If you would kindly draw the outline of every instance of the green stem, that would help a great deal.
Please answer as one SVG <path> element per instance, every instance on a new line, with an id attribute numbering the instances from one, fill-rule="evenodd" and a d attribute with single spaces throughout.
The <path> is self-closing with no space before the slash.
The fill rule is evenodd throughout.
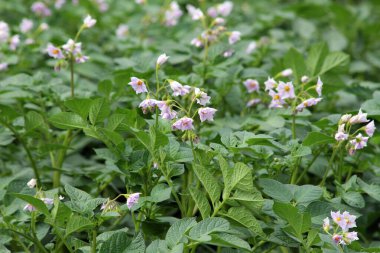
<path id="1" fill-rule="evenodd" d="M 215 208 L 213 213 L 211 217 L 215 217 L 219 211 L 224 205 L 225 203 L 228 199 L 229 198 L 224 199 L 220 204 L 221 205 L 219 205 Z"/>
<path id="2" fill-rule="evenodd" d="M 91 249 L 91 253 L 96 253 L 96 249 L 97 243 L 96 239 L 97 235 L 96 226 L 92 231 L 92 238 Z"/>
<path id="3" fill-rule="evenodd" d="M 300 181 L 305 175 L 308 171 L 309 169 L 319 156 L 323 149 L 322 148 L 316 153 L 318 154 L 315 154 L 313 158 L 308 165 L 303 171 L 296 181 L 295 185 L 296 183 L 297 185 Z"/>
<path id="4" fill-rule="evenodd" d="M 71 93 L 71 97 L 73 98 L 75 94 L 74 93 L 74 57 L 72 54 L 70 62 L 70 81 Z"/>
<path id="5" fill-rule="evenodd" d="M 327 178 L 328 173 L 330 169 L 331 167 L 332 169 L 332 163 L 340 146 L 342 142 L 340 142 L 333 150 L 333 152 L 328 164 L 329 164 L 328 168 L 326 169 L 321 182 L 320 185 L 321 187 L 324 186 L 325 182 Z"/>
<path id="6" fill-rule="evenodd" d="M 40 250 L 40 251 L 44 253 L 48 253 L 48 252 L 42 244 L 40 240 L 38 238 L 36 232 L 35 224 L 35 220 L 36 216 L 35 218 L 36 213 L 33 211 L 31 214 L 31 228 L 32 234 L 35 240 L 34 241 L 34 242 L 36 245 Z"/>
<path id="7" fill-rule="evenodd" d="M 73 136 L 71 136 L 72 130 L 68 130 L 65 137 L 63 144 L 64 148 L 58 152 L 58 156 L 56 161 L 55 163 L 55 167 L 56 171 L 54 171 L 53 176 L 53 188 L 56 188 L 60 186 L 61 169 L 66 155 L 68 149 L 71 142 Z"/>
<path id="8" fill-rule="evenodd" d="M 297 113 L 293 112 L 292 117 L 292 138 L 293 140 L 296 139 L 296 128 L 295 130 L 296 124 L 296 114 Z"/>

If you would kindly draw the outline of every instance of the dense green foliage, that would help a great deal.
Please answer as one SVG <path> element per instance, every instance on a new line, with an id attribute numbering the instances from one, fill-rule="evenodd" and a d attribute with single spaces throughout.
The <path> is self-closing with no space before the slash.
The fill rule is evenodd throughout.
<path id="1" fill-rule="evenodd" d="M 111 253 L 133 252 L 203 252 L 380 252 L 380 134 L 376 131 L 371 137 L 364 121 L 347 123 L 340 117 L 345 114 L 357 115 L 360 108 L 370 121 L 380 122 L 380 22 L 380 2 L 376 0 L 356 1 L 309 0 L 305 1 L 255 0 L 235 0 L 231 15 L 225 15 L 225 25 L 219 26 L 206 14 L 208 8 L 223 1 L 177 0 L 183 13 L 175 26 L 166 26 L 165 16 L 171 1 L 149 0 L 143 5 L 131 0 L 81 0 L 77 3 L 68 0 L 61 6 L 54 6 L 55 0 L 43 1 L 52 13 L 46 17 L 30 10 L 35 1 L 26 0 L 10 1 L 2 0 L 0 4 L 0 21 L 8 23 L 10 35 L 2 41 L 5 29 L 0 22 L 0 65 L 0 96 L 0 252 L 92 252 Z M 335 242 L 323 223 L 332 211 L 347 211 L 357 216 L 355 229 L 359 239 L 345 245 Z M 296 91 L 295 100 L 287 98 L 280 108 L 269 108 L 272 99 L 263 85 L 270 76 L 276 81 L 293 82 Z M 90 58 L 76 64 L 73 51 L 55 59 L 48 55 L 47 48 L 50 43 L 58 49 L 71 38 L 82 43 L 82 52 Z M 212 97 L 208 106 L 217 109 L 213 121 L 199 120 L 200 98 L 194 86 Z M 141 109 L 141 102 L 147 98 L 165 101 L 179 114 L 177 119 L 163 119 L 157 104 Z M 183 117 L 193 118 L 193 130 L 183 131 L 173 128 L 173 123 Z M 218 33 L 216 41 L 206 40 L 200 48 L 190 42 L 195 38 L 201 39 L 203 30 Z M 174 81 L 193 87 L 185 96 L 174 96 L 171 86 Z M 129 83 L 134 76 L 147 85 L 148 93 L 136 93 Z M 205 17 L 193 21 L 186 8 L 189 3 L 201 9 Z M 247 79 L 257 79 L 260 89 L 249 94 L 244 84 Z M 307 98 L 323 98 L 318 104 L 297 110 Z M 359 132 L 369 137 L 366 148 L 356 147 Z M 20 24 L 24 18 L 33 20 L 34 27 L 23 33 Z M 98 22 L 92 27 L 83 26 L 83 19 L 89 14 Z M 337 138 L 338 125 L 346 123 L 344 130 L 338 132 L 350 134 L 347 140 Z M 241 31 L 241 38 L 231 43 L 231 31 Z M 157 58 L 164 53 L 170 58 L 158 65 Z M 319 76 L 323 83 L 322 95 L 316 88 Z M 121 24 L 128 24 L 128 31 L 122 29 Z M 133 193 L 141 193 L 135 202 Z M 284 73 L 285 69 L 291 69 L 292 75 Z M 246 105 L 257 98 L 253 106 Z"/>

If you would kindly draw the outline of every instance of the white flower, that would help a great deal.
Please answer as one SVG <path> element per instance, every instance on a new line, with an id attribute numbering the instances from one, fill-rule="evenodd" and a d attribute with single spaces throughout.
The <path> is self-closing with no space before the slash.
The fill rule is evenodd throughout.
<path id="1" fill-rule="evenodd" d="M 367 113 L 362 113 L 361 109 L 360 109 L 357 115 L 351 117 L 349 121 L 350 125 L 351 124 L 363 123 L 368 122 L 367 117 Z"/>
<path id="2" fill-rule="evenodd" d="M 323 83 L 319 77 L 318 76 L 318 80 L 316 86 L 316 91 L 320 97 L 321 95 L 322 97 L 322 89 Z"/>
<path id="3" fill-rule="evenodd" d="M 87 16 L 84 20 L 84 26 L 85 28 L 89 28 L 93 27 L 96 23 L 97 21 L 94 19 L 89 15 L 87 15 Z"/>
<path id="4" fill-rule="evenodd" d="M 173 96 L 183 96 L 189 93 L 191 87 L 187 85 L 184 86 L 178 82 L 173 80 L 169 80 L 169 82 L 170 86 L 173 91 Z"/>
<path id="5" fill-rule="evenodd" d="M 340 124 L 342 125 L 339 125 L 337 133 L 335 134 L 335 138 L 337 141 L 341 141 L 349 139 L 348 138 L 348 134 L 344 132 L 345 124 Z"/>
<path id="6" fill-rule="evenodd" d="M 179 19 L 183 14 L 177 2 L 175 1 L 174 1 L 170 3 L 170 7 L 165 11 L 165 24 L 168 26 L 173 26 L 177 25 Z"/>
<path id="7" fill-rule="evenodd" d="M 350 114 L 344 114 L 346 115 L 342 115 L 340 121 L 343 123 L 345 123 L 349 121 L 352 115 Z"/>
<path id="8" fill-rule="evenodd" d="M 246 49 L 246 53 L 249 54 L 250 54 L 255 51 L 257 47 L 257 43 L 254 41 L 252 42 L 250 42 L 247 47 Z"/>
<path id="9" fill-rule="evenodd" d="M 32 178 L 27 184 L 28 187 L 32 189 L 32 188 L 36 187 L 37 181 L 36 179 Z"/>
<path id="10" fill-rule="evenodd" d="M 158 58 L 156 64 L 159 66 L 163 65 L 168 59 L 169 57 L 165 54 L 161 54 Z"/>
<path id="11" fill-rule="evenodd" d="M 305 75 L 301 77 L 301 82 L 304 83 L 308 82 L 309 78 L 309 77 Z"/>
<path id="12" fill-rule="evenodd" d="M 233 3 L 231 1 L 227 1 L 223 3 L 218 5 L 217 8 L 218 13 L 223 16 L 225 17 L 229 15 L 232 11 L 233 7 Z"/>
<path id="13" fill-rule="evenodd" d="M 188 4 L 186 7 L 189 13 L 192 18 L 192 20 L 199 20 L 203 18 L 204 16 L 203 12 L 198 8 L 196 8 L 192 5 Z"/>
<path id="14" fill-rule="evenodd" d="M 198 88 L 195 88 L 195 95 L 197 103 L 203 106 L 204 106 L 209 103 L 211 97 L 207 95 L 208 94 L 202 91 Z"/>
<path id="15" fill-rule="evenodd" d="M 201 40 L 197 38 L 193 38 L 195 39 L 192 39 L 190 43 L 192 43 L 190 44 L 196 46 L 194 47 L 199 47 L 203 46 L 203 44 Z"/>
<path id="16" fill-rule="evenodd" d="M 224 57 L 227 58 L 231 57 L 233 55 L 234 51 L 233 49 L 228 49 L 230 50 L 226 50 L 223 54 Z"/>
<path id="17" fill-rule="evenodd" d="M 8 66 L 8 63 L 0 63 L 0 71 L 4 71 L 7 70 Z"/>
<path id="18" fill-rule="evenodd" d="M 116 35 L 118 38 L 122 38 L 126 37 L 127 33 L 128 35 L 129 30 L 129 26 L 125 24 L 120 24 L 117 29 L 116 31 Z"/>
<path id="19" fill-rule="evenodd" d="M 268 77 L 267 81 L 264 82 L 265 86 L 265 89 L 266 91 L 271 90 L 277 87 L 278 84 L 277 83 L 273 78 Z"/>
<path id="20" fill-rule="evenodd" d="M 2 21 L 0 21 L 0 43 L 6 42 L 8 40 L 9 36 L 9 28 L 8 24 Z"/>
<path id="21" fill-rule="evenodd" d="M 198 111 L 198 113 L 200 117 L 201 122 L 203 122 L 207 120 L 208 121 L 213 121 L 213 119 L 214 115 L 217 110 L 213 108 L 207 107 L 203 108 L 200 108 Z"/>

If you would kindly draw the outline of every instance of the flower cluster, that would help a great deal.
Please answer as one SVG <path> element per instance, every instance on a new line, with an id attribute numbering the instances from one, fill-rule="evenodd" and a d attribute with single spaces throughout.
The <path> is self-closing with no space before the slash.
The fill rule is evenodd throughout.
<path id="1" fill-rule="evenodd" d="M 339 142 L 347 141 L 346 147 L 350 155 L 355 154 L 356 150 L 362 149 L 367 146 L 367 144 L 369 137 L 372 137 L 376 129 L 375 125 L 373 120 L 369 122 L 367 118 L 367 113 L 363 113 L 360 109 L 357 115 L 352 116 L 351 114 L 346 114 L 341 117 L 338 124 L 338 130 L 335 135 L 335 139 Z M 350 132 L 353 126 L 358 124 L 367 123 L 366 125 L 359 128 L 352 133 Z M 368 136 L 363 136 L 362 132 L 363 133 Z"/>
<path id="2" fill-rule="evenodd" d="M 82 53 L 82 43 L 78 42 L 72 39 L 69 39 L 66 44 L 62 45 L 61 47 L 57 47 L 52 44 L 48 45 L 46 50 L 49 56 L 55 59 L 59 60 L 55 66 L 55 70 L 60 70 L 60 68 L 66 64 L 66 61 L 72 61 L 78 63 L 83 63 L 89 60 L 89 57 Z M 84 20 L 83 24 L 80 29 L 76 37 L 78 38 L 82 30 L 93 27 L 96 23 L 95 19 L 88 15 Z"/>
<path id="3" fill-rule="evenodd" d="M 127 198 L 126 204 L 127 204 L 128 209 L 130 209 L 130 210 L 138 203 L 140 196 L 141 193 L 136 192 L 138 193 L 126 194 L 122 194 L 118 195 L 115 199 L 107 199 L 107 201 L 103 203 L 100 209 L 101 210 L 104 212 L 114 211 L 118 211 L 119 207 L 118 202 L 116 202 L 117 199 L 122 196 L 126 198 Z"/>
<path id="4" fill-rule="evenodd" d="M 183 13 L 178 4 L 176 1 L 172 1 L 170 4 L 168 10 L 167 8 L 164 14 L 164 22 L 166 26 L 173 26 L 177 25 L 178 22 Z"/>
<path id="5" fill-rule="evenodd" d="M 47 205 L 53 205 L 54 201 L 54 199 L 44 197 L 44 193 L 40 190 L 38 190 L 35 196 L 37 198 L 41 200 Z M 37 180 L 33 178 L 31 180 L 27 182 L 27 186 L 32 189 L 35 188 L 37 188 Z M 25 211 L 30 211 L 28 212 L 36 211 L 36 208 L 32 205 L 29 203 L 25 205 L 23 209 Z M 63 200 L 64 198 L 64 197 L 60 195 L 59 198 L 59 200 Z"/>
<path id="6" fill-rule="evenodd" d="M 359 240 L 358 235 L 357 237 L 357 232 L 353 231 L 350 232 L 349 229 L 356 227 L 356 216 L 350 214 L 349 212 L 345 211 L 341 214 L 340 211 L 334 212 L 331 211 L 331 218 L 334 223 L 330 225 L 330 220 L 327 216 L 324 220 L 323 226 L 323 230 L 327 233 L 332 237 L 333 242 L 339 245 L 349 245 L 352 241 Z M 330 231 L 331 230 L 334 232 L 330 233 Z"/>
<path id="7" fill-rule="evenodd" d="M 300 112 L 307 107 L 314 106 L 322 100 L 322 88 L 323 84 L 319 76 L 316 83 L 310 86 L 310 79 L 306 76 L 301 77 L 301 84 L 295 88 L 293 82 L 289 82 L 277 81 L 273 78 L 268 77 L 267 81 L 265 81 L 265 89 L 272 98 L 269 108 L 280 108 L 287 107 L 290 105 L 294 105 L 293 111 Z M 285 69 L 284 71 L 280 72 L 277 76 L 287 77 L 293 74 L 291 69 Z M 314 89 L 319 97 L 316 98 L 309 94 L 309 90 Z"/>
<path id="8" fill-rule="evenodd" d="M 172 120 L 178 117 L 178 115 L 183 111 L 184 116 L 177 120 L 172 125 L 172 129 L 184 131 L 189 130 L 193 130 L 194 128 L 193 124 L 196 113 L 198 113 L 201 122 L 208 121 L 213 121 L 213 117 L 217 110 L 206 106 L 206 105 L 210 103 L 210 96 L 198 88 L 182 84 L 177 81 L 169 79 L 164 82 L 169 84 L 163 88 L 165 89 L 170 88 L 171 92 L 171 97 L 167 91 L 165 100 L 158 100 L 160 89 L 156 90 L 155 95 L 150 91 L 148 85 L 145 80 L 135 77 L 131 77 L 129 84 L 137 94 L 144 93 L 148 93 L 146 99 L 141 102 L 139 106 L 142 110 L 144 114 L 155 111 L 160 113 L 161 118 L 167 120 Z M 183 108 L 179 102 L 174 98 L 181 97 L 185 97 L 190 96 L 191 103 L 189 109 Z M 158 57 L 156 64 L 156 70 L 166 62 L 169 57 L 164 54 Z M 191 115 L 191 109 L 195 103 L 204 106 L 196 110 L 195 114 Z M 179 111 L 173 110 L 178 107 Z M 155 99 L 151 98 L 152 95 Z"/>
<path id="9" fill-rule="evenodd" d="M 201 20 L 205 30 L 203 31 L 201 35 L 191 40 L 191 44 L 197 47 L 206 47 L 219 40 L 221 36 L 227 35 L 229 44 L 232 45 L 239 41 L 241 37 L 241 32 L 237 31 L 228 31 L 224 25 L 226 20 L 222 17 L 227 17 L 232 11 L 233 7 L 233 3 L 229 1 L 224 2 L 224 3 L 211 7 L 207 10 L 207 14 L 212 20 L 208 26 L 206 17 L 202 10 L 191 5 L 187 5 L 187 10 L 193 20 Z M 229 49 L 223 53 L 224 57 L 230 57 L 234 53 L 233 49 Z M 252 51 L 255 49 L 249 49 Z"/>

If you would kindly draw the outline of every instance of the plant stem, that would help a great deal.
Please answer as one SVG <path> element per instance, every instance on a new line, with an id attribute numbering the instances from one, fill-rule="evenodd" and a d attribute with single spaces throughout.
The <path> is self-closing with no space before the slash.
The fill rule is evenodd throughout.
<path id="1" fill-rule="evenodd" d="M 332 163 L 335 157 L 338 150 L 339 150 L 340 144 L 343 142 L 340 142 L 337 146 L 333 148 L 333 152 L 328 164 L 329 164 L 328 168 L 326 169 L 321 182 L 320 185 L 321 187 L 324 186 L 325 182 L 327 178 L 328 173 L 330 169 L 331 167 L 332 169 Z"/>
<path id="2" fill-rule="evenodd" d="M 297 113 L 293 112 L 292 117 L 292 138 L 293 140 L 296 139 L 296 128 L 295 130 L 296 124 L 296 114 Z"/>
<path id="3" fill-rule="evenodd" d="M 92 238 L 91 249 L 91 253 L 96 253 L 96 249 L 97 243 L 96 239 L 97 235 L 96 226 L 92 231 Z"/>
<path id="4" fill-rule="evenodd" d="M 34 242 L 38 248 L 39 248 L 41 252 L 45 253 L 49 253 L 48 252 L 42 244 L 40 240 L 38 238 L 36 232 L 35 224 L 35 220 L 36 216 L 35 218 L 36 213 L 33 211 L 31 215 L 31 228 L 32 234 L 34 238 Z"/>

